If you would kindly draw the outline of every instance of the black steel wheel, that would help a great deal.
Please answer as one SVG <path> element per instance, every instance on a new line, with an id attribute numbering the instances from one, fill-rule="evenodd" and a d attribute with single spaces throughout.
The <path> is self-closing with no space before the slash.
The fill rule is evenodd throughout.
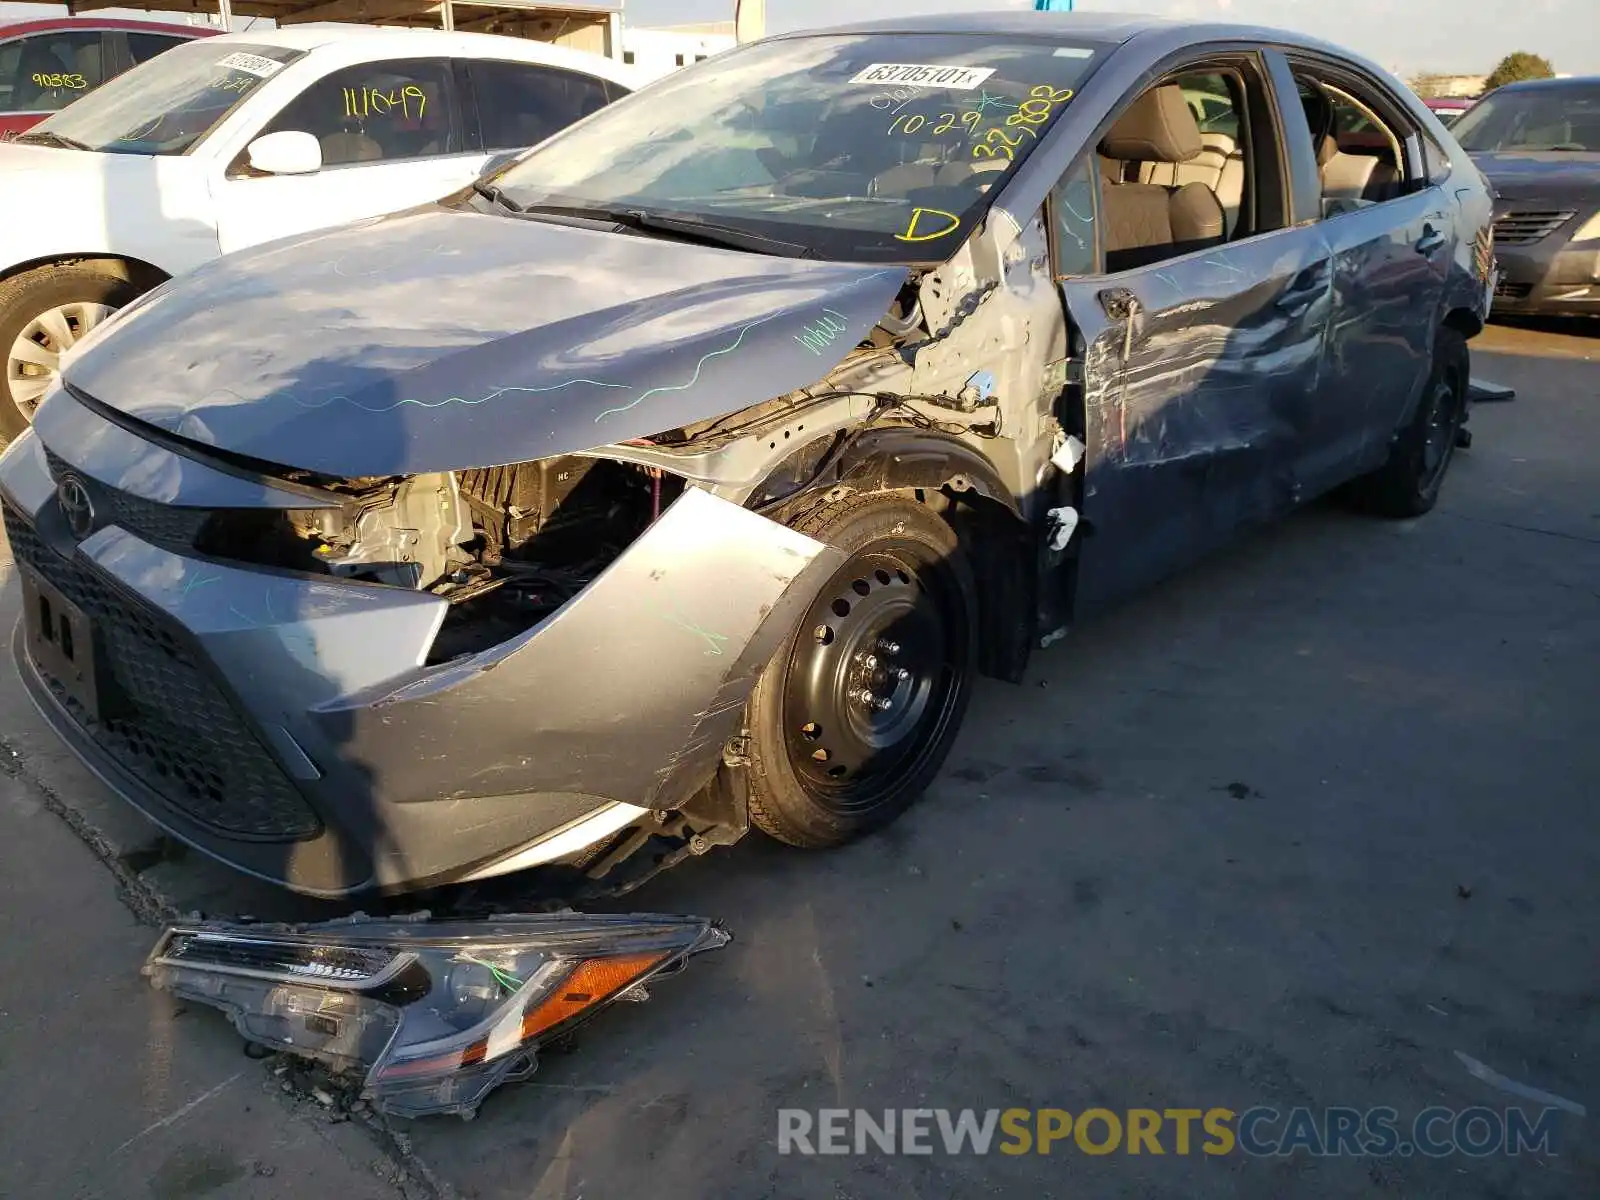
<path id="1" fill-rule="evenodd" d="M 1434 364 L 1411 423 L 1397 437 L 1388 460 L 1380 469 L 1349 484 L 1347 495 L 1360 507 L 1383 516 L 1406 518 L 1423 515 L 1434 507 L 1466 422 L 1470 377 L 1470 354 L 1465 338 L 1453 328 L 1443 327 L 1436 332 Z"/>
<path id="2" fill-rule="evenodd" d="M 975 664 L 976 606 L 970 572 L 951 527 L 926 507 L 897 496 L 855 497 L 811 513 L 796 528 L 844 550 L 850 557 L 815 599 L 803 621 L 762 677 L 751 700 L 751 821 L 778 840 L 805 847 L 835 846 L 893 820 L 924 791 L 948 753 L 968 701 Z"/>

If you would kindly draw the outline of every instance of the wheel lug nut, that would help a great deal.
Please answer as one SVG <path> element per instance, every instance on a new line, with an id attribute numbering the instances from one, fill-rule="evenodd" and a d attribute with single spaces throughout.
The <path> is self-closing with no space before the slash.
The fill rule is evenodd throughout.
<path id="1" fill-rule="evenodd" d="M 891 656 L 898 654 L 901 648 L 898 643 L 890 640 L 878 640 L 877 647 L 885 653 Z"/>
<path id="2" fill-rule="evenodd" d="M 875 704 L 875 708 L 880 711 L 888 711 L 892 706 L 892 700 L 886 697 L 876 699 Z"/>
<path id="3" fill-rule="evenodd" d="M 861 665 L 869 670 L 875 668 L 878 664 L 878 660 L 876 656 L 872 654 L 866 654 L 860 657 Z"/>
<path id="4" fill-rule="evenodd" d="M 909 680 L 911 674 L 908 669 L 902 668 L 898 668 L 895 674 L 896 679 L 901 682 Z"/>

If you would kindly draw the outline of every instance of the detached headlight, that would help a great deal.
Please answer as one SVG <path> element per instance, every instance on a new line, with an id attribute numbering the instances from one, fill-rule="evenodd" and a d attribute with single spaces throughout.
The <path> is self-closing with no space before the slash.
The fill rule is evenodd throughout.
<path id="1" fill-rule="evenodd" d="M 649 979 L 680 967 L 692 954 L 726 945 L 730 935 L 708 920 L 669 916 L 600 916 L 568 913 L 543 916 L 512 916 L 485 921 L 351 920 L 304 926 L 203 923 L 168 927 L 143 969 L 156 988 L 225 1010 L 245 1038 L 275 1049 L 316 1059 L 340 1073 L 364 1075 L 363 1095 L 385 1112 L 412 1117 L 441 1112 L 471 1114 L 494 1087 L 532 1072 L 537 1046 L 627 994 Z"/>
<path id="2" fill-rule="evenodd" d="M 1596 211 L 1574 234 L 1571 241 L 1576 242 L 1596 240 L 1600 240 L 1600 211 Z"/>

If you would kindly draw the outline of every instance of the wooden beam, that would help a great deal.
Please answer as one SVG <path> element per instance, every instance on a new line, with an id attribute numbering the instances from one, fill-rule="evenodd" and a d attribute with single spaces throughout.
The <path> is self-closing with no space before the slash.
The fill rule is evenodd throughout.
<path id="1" fill-rule="evenodd" d="M 278 19 L 281 24 L 307 23 L 320 21 L 378 23 L 398 17 L 420 17 L 437 15 L 441 6 L 437 3 L 419 3 L 415 0 L 327 0 L 327 2 L 303 7 L 280 7 Z"/>

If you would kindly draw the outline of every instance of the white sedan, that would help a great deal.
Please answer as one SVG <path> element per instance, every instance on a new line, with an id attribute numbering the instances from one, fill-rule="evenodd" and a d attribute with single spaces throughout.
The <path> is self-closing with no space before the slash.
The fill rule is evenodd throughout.
<path id="1" fill-rule="evenodd" d="M 496 153 L 533 145 L 632 90 L 633 72 L 610 59 L 516 38 L 422 30 L 305 27 L 208 38 L 175 48 L 104 85 L 0 148 L 0 349 L 6 365 L 0 383 L 0 441 L 21 431 L 55 378 L 60 355 L 108 314 L 167 279 L 225 253 L 277 238 L 391 212 L 442 197 L 471 183 Z"/>

